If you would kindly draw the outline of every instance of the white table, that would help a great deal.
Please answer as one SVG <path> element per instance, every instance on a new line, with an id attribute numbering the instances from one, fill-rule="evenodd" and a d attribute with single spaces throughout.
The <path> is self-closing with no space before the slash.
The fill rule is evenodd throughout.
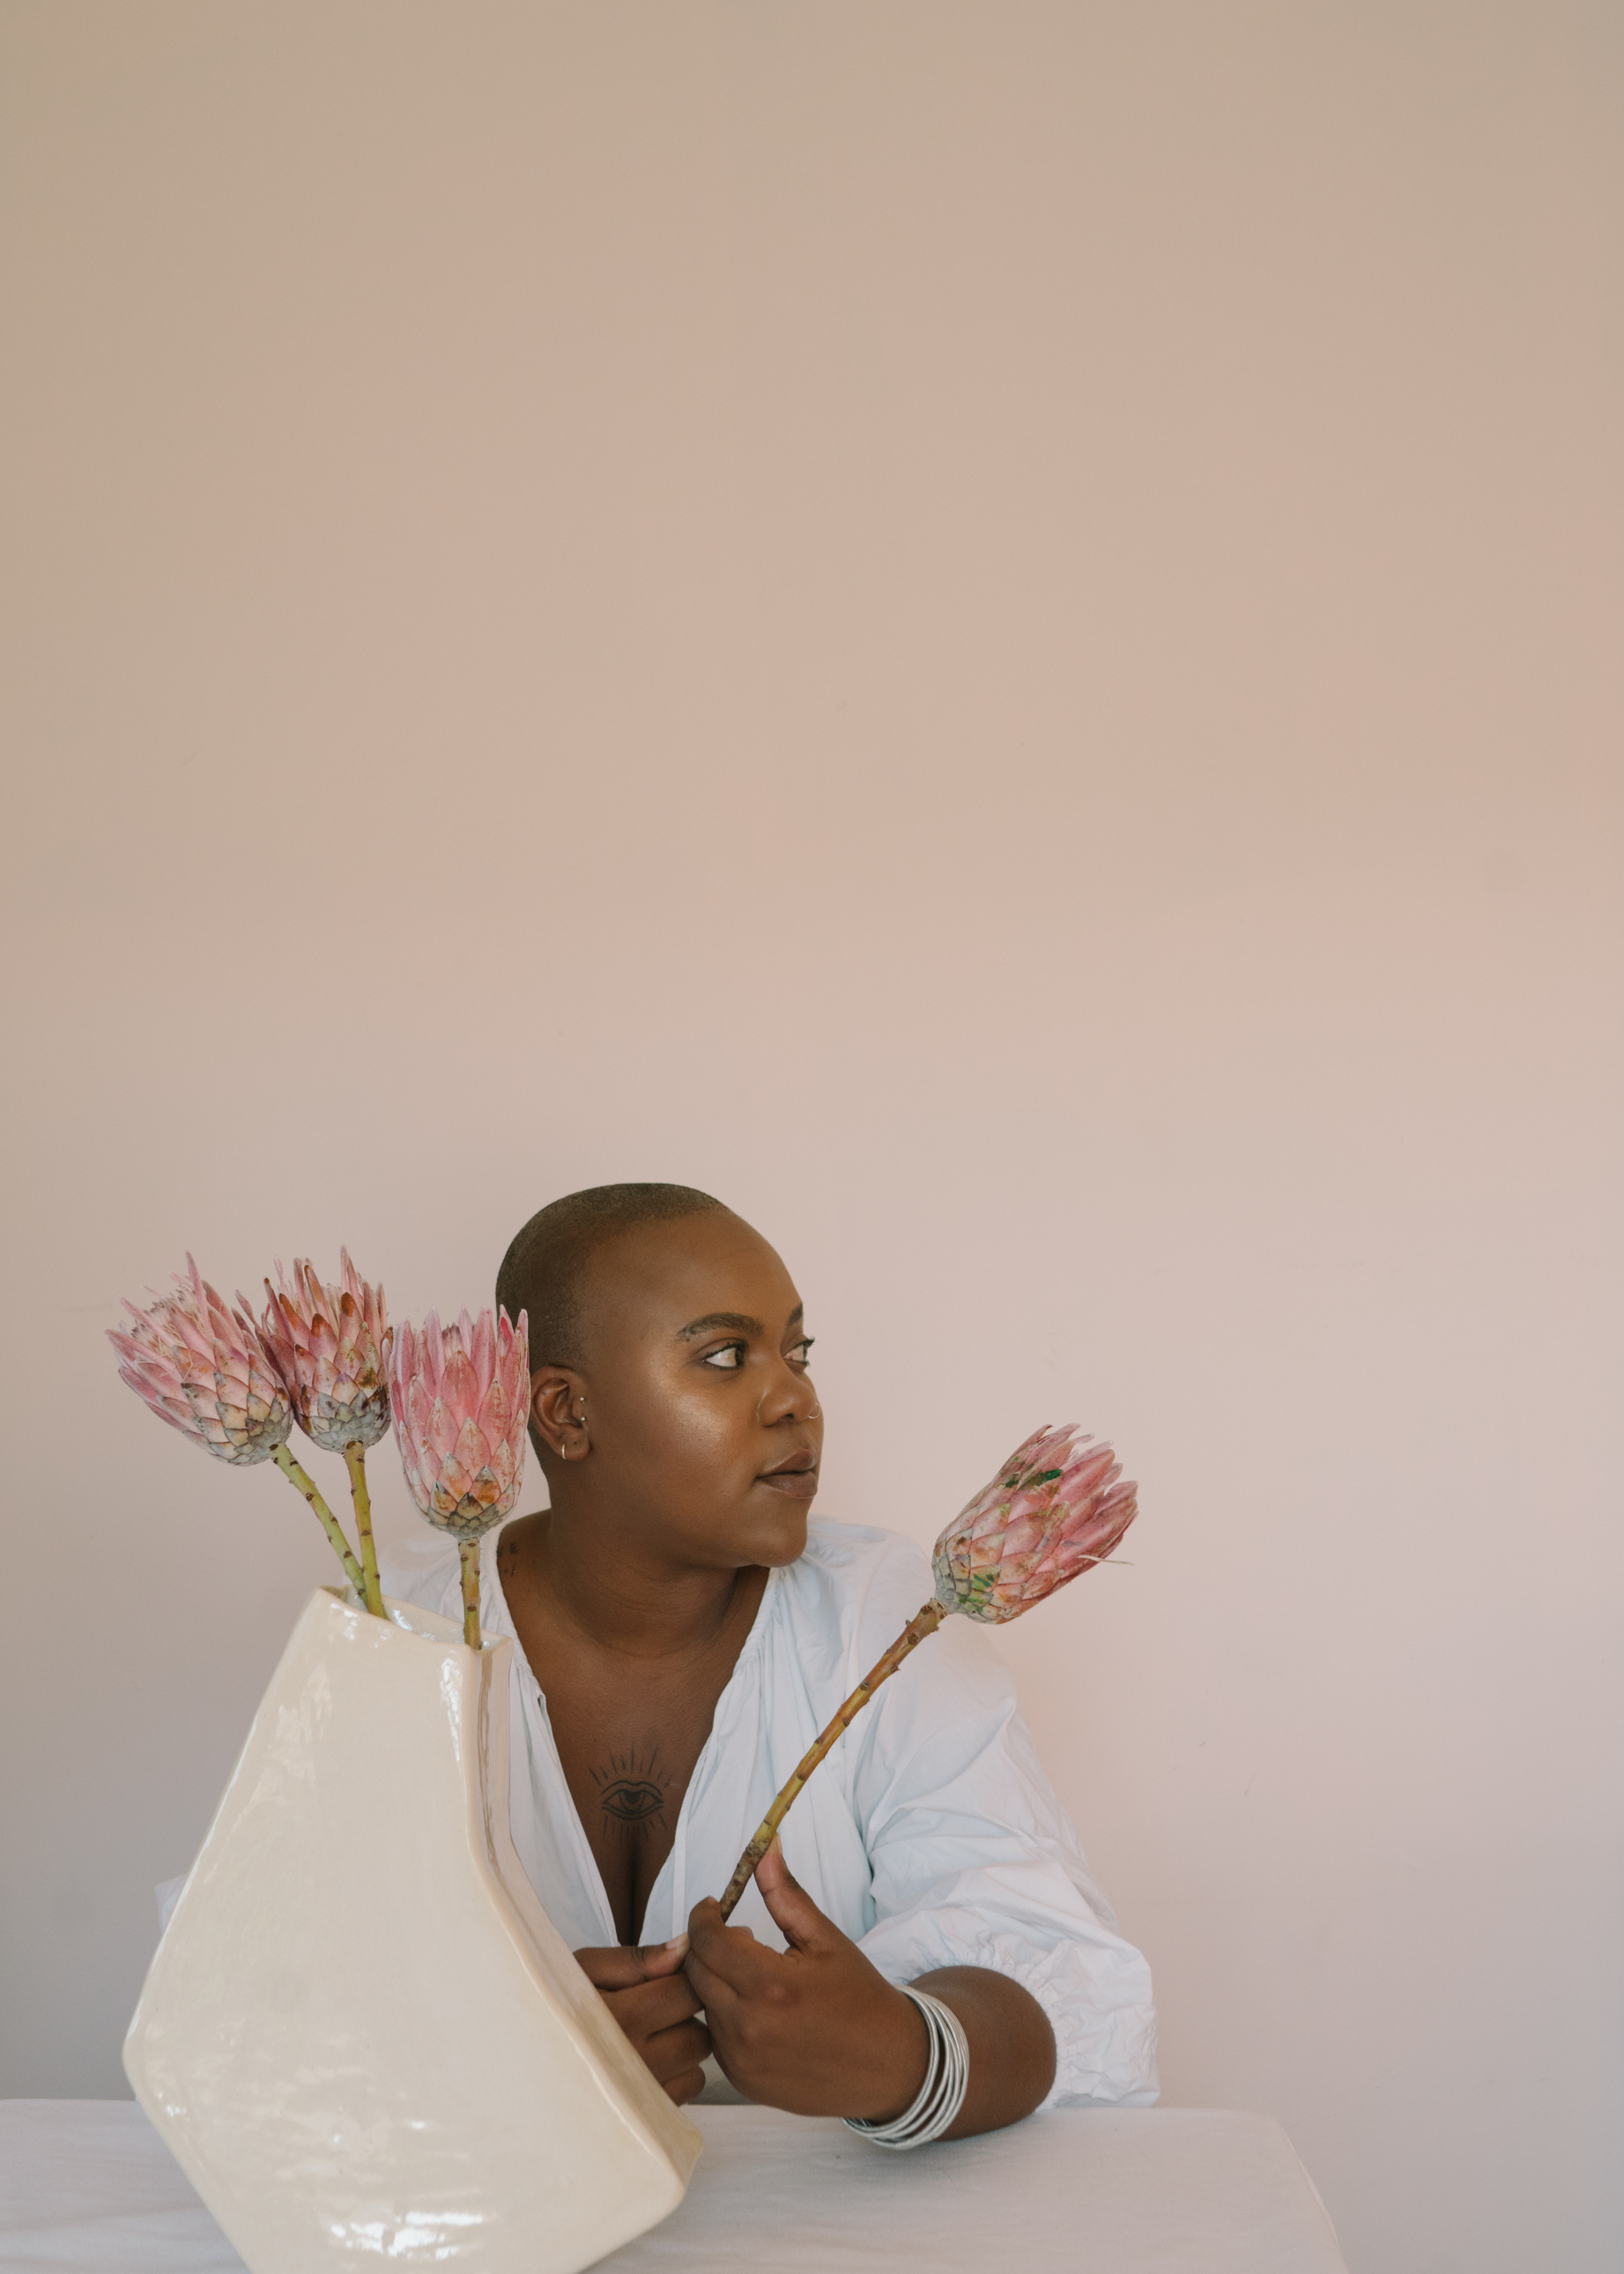
<path id="1" fill-rule="evenodd" d="M 1329 2220 L 1281 2127 L 1259 2114 L 1181 2110 L 1059 2112 L 987 2137 L 898 2156 L 874 2150 L 835 2123 L 745 2106 L 692 2109 L 707 2144 L 682 2206 L 659 2227 L 600 2263 L 614 2274 L 975 2274 L 1019 2265 L 1022 2274 L 1347 2274 Z M 0 2101 L 0 2265 L 10 2274 L 241 2274 L 241 2263 L 133 2102 Z"/>

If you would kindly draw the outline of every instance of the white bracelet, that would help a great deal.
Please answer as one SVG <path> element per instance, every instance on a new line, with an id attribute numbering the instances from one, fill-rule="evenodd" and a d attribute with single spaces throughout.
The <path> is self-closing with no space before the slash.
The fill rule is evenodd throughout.
<path id="1" fill-rule="evenodd" d="M 969 2079 L 968 2045 L 962 2025 L 951 2008 L 930 1995 L 905 1985 L 903 1993 L 914 2001 L 925 2018 L 930 2042 L 929 2059 L 924 2082 L 913 2104 L 898 2118 L 880 2124 L 866 2120 L 844 2120 L 848 2127 L 875 2145 L 896 2150 L 910 2150 L 938 2140 L 959 2115 L 966 2095 Z"/>

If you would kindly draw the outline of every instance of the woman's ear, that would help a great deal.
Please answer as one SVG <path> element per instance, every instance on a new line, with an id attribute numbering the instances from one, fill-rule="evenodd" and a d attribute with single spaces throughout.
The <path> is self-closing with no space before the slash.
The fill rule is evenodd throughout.
<path id="1" fill-rule="evenodd" d="M 539 1451 L 566 1464 L 585 1458 L 590 1449 L 584 1386 L 581 1377 L 570 1369 L 551 1365 L 538 1369 L 531 1374 L 530 1419 L 533 1434 L 540 1439 Z"/>

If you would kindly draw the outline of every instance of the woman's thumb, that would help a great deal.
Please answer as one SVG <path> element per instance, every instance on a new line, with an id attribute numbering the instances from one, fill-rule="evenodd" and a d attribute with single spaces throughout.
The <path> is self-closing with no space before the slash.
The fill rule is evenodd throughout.
<path id="1" fill-rule="evenodd" d="M 824 1944 L 838 1931 L 790 1873 L 777 1834 L 756 1870 L 755 1878 L 770 1915 L 793 1949 L 814 1948 Z"/>

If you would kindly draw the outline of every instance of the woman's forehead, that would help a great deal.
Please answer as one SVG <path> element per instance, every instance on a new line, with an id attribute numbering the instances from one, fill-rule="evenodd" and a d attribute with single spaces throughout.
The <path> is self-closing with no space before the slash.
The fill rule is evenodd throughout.
<path id="1" fill-rule="evenodd" d="M 636 1225 L 605 1242 L 590 1260 L 583 1284 L 583 1308 L 598 1328 L 688 1340 L 712 1323 L 776 1337 L 800 1307 L 800 1297 L 779 1255 L 757 1231 L 728 1211 Z"/>

